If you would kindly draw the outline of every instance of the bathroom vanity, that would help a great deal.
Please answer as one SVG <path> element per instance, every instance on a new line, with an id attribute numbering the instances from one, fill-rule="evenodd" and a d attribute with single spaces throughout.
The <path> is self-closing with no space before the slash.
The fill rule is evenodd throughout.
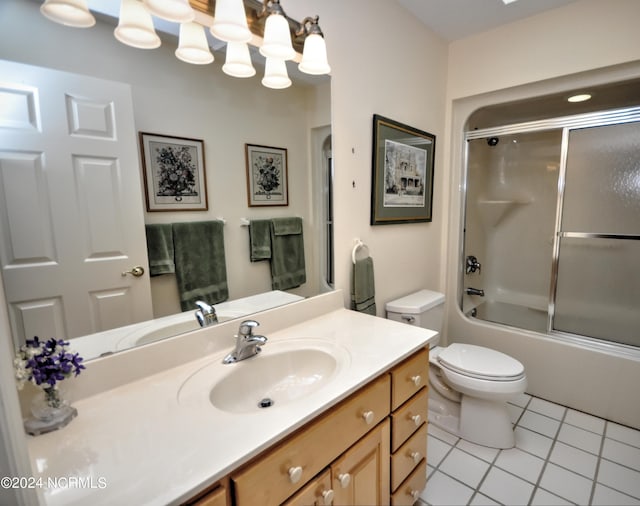
<path id="1" fill-rule="evenodd" d="M 111 379 L 82 386 L 82 375 L 74 382 L 82 398 L 73 404 L 80 414 L 70 425 L 59 431 L 28 439 L 35 477 L 77 476 L 96 487 L 61 487 L 42 490 L 45 504 L 182 504 L 251 506 L 257 504 L 412 504 L 426 484 L 428 345 L 437 333 L 344 309 L 342 293 L 334 292 L 254 315 L 268 341 L 259 355 L 235 364 L 222 365 L 221 359 L 231 348 L 239 322 L 232 321 L 103 359 L 85 372 L 86 376 L 106 374 L 107 368 L 129 368 L 129 376 L 116 386 Z M 130 366 L 140 360 L 166 368 L 155 372 L 144 370 L 131 377 Z M 262 409 L 257 403 L 267 396 L 274 404 Z M 281 379 L 286 375 L 295 378 L 292 384 Z"/>

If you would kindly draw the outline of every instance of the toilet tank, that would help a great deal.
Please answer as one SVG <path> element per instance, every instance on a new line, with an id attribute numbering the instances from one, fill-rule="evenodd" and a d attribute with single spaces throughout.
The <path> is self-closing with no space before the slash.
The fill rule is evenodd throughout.
<path id="1" fill-rule="evenodd" d="M 385 307 L 387 318 L 393 320 L 433 330 L 441 333 L 444 314 L 444 304 L 445 298 L 444 294 L 437 292 L 424 289 L 386 303 Z"/>

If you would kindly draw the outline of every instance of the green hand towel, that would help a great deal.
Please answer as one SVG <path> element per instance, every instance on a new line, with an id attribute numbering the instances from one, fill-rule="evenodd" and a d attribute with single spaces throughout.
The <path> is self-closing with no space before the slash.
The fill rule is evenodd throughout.
<path id="1" fill-rule="evenodd" d="M 272 290 L 285 290 L 299 286 L 306 282 L 302 218 L 276 218 L 271 220 L 271 260 Z"/>
<path id="2" fill-rule="evenodd" d="M 270 220 L 251 220 L 249 224 L 250 252 L 250 261 L 253 262 L 270 259 L 271 255 Z"/>
<path id="3" fill-rule="evenodd" d="M 151 277 L 175 272 L 172 224 L 149 224 L 145 226 L 150 275 Z"/>
<path id="4" fill-rule="evenodd" d="M 370 257 L 362 259 L 358 259 L 353 266 L 351 290 L 351 309 L 368 314 L 376 315 L 374 274 L 373 259 Z"/>
<path id="5" fill-rule="evenodd" d="M 203 221 L 201 222 L 173 223 L 173 229 L 176 275 L 182 311 L 195 308 L 195 301 L 201 299 L 211 305 L 224 301 L 228 298 L 228 292 L 223 230 L 223 223 L 219 221 Z"/>

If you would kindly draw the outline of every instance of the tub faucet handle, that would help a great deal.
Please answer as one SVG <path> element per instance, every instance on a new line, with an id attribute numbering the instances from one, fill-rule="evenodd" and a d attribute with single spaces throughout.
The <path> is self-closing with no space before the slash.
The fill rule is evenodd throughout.
<path id="1" fill-rule="evenodd" d="M 472 255 L 470 255 L 466 257 L 466 267 L 465 271 L 467 274 L 474 273 L 477 271 L 479 274 L 481 271 L 481 265 L 477 258 Z"/>

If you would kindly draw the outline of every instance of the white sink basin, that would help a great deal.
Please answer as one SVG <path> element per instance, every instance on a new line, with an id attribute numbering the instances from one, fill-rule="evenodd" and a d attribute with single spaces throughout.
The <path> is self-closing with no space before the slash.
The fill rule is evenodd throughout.
<path id="1" fill-rule="evenodd" d="M 180 403 L 193 401 L 197 398 L 205 398 L 214 408 L 231 413 L 255 413 L 267 408 L 273 409 L 302 399 L 306 399 L 334 380 L 340 371 L 350 363 L 349 353 L 343 348 L 327 341 L 319 339 L 290 339 L 285 341 L 268 342 L 258 355 L 234 364 L 222 364 L 221 358 L 201 369 L 185 381 L 177 395 Z"/>

